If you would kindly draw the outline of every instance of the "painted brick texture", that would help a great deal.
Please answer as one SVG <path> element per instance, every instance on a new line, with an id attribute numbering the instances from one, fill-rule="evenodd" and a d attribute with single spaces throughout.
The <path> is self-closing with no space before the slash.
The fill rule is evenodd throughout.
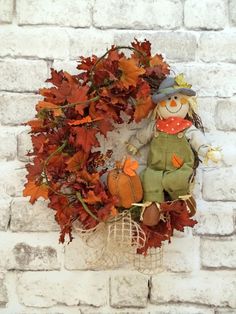
<path id="1" fill-rule="evenodd" d="M 0 0 L 0 212 L 0 314 L 166 314 L 236 314 L 236 250 L 235 230 L 236 212 L 236 30 L 236 0 L 128 0 Z M 58 244 L 58 227 L 55 221 L 53 210 L 47 208 L 47 202 L 40 200 L 32 206 L 22 194 L 26 171 L 25 164 L 31 159 L 25 155 L 32 147 L 27 127 L 22 124 L 35 116 L 35 105 L 39 98 L 37 91 L 46 84 L 51 67 L 77 74 L 76 61 L 80 56 L 101 55 L 113 44 L 128 45 L 134 38 L 151 40 L 153 52 L 164 54 L 175 73 L 184 72 L 198 94 L 198 109 L 206 131 L 206 137 L 215 145 L 221 145 L 224 159 L 220 165 L 201 165 L 198 170 L 193 192 L 198 202 L 197 223 L 193 230 L 187 230 L 184 234 L 176 233 L 171 244 L 164 247 L 164 271 L 156 275 L 142 274 L 133 270 L 130 264 L 114 270 L 93 267 L 87 263 L 95 251 L 87 249 L 77 235 L 71 245 Z M 132 123 L 128 129 L 122 128 L 115 134 L 109 135 L 106 147 L 117 148 L 117 156 L 125 151 L 122 146 L 127 137 L 136 130 Z M 145 163 L 145 155 L 140 159 Z"/>

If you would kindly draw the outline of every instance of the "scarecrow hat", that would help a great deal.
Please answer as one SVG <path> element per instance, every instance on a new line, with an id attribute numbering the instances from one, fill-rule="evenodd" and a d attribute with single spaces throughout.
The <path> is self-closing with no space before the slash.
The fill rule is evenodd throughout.
<path id="1" fill-rule="evenodd" d="M 169 76 L 164 79 L 161 83 L 156 93 L 153 94 L 152 99 L 154 103 L 157 103 L 168 98 L 169 97 L 175 94 L 180 93 L 184 95 L 191 96 L 195 96 L 196 92 L 191 89 L 192 85 L 191 85 L 186 82 L 183 74 L 179 74 L 179 75 L 175 77 L 171 77 Z"/>

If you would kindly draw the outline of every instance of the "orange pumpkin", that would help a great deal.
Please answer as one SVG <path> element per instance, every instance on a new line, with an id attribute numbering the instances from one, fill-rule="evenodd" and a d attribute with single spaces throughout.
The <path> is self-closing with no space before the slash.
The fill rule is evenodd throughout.
<path id="1" fill-rule="evenodd" d="M 132 203 L 136 203 L 142 200 L 143 196 L 143 191 L 141 181 L 137 173 L 136 173 L 132 176 L 130 176 L 124 173 L 122 169 L 117 168 L 108 172 L 107 183 L 109 192 L 118 198 L 119 202 L 118 206 L 126 208 L 130 208 L 132 205 Z"/>

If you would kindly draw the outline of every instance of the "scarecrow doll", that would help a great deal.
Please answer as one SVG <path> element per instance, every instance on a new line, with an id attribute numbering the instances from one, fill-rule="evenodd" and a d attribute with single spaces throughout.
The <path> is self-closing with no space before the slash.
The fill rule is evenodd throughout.
<path id="1" fill-rule="evenodd" d="M 128 151 L 135 156 L 139 149 L 148 143 L 150 144 L 146 167 L 141 174 L 142 183 L 144 194 L 142 215 L 143 223 L 149 226 L 154 226 L 160 221 L 160 204 L 166 201 L 174 201 L 180 199 L 185 200 L 189 211 L 189 215 L 194 216 L 196 209 L 196 204 L 194 199 L 190 194 L 190 184 L 193 179 L 197 165 L 196 161 L 199 161 L 198 156 L 202 157 L 205 160 L 211 160 L 217 163 L 220 159 L 220 151 L 211 147 L 204 136 L 201 120 L 195 112 L 193 107 L 195 102 L 195 91 L 191 89 L 191 85 L 187 84 L 182 74 L 175 77 L 168 77 L 162 81 L 157 91 L 153 94 L 152 99 L 156 106 L 153 112 L 152 119 L 147 127 L 138 131 L 135 135 L 130 138 L 127 147 Z"/>

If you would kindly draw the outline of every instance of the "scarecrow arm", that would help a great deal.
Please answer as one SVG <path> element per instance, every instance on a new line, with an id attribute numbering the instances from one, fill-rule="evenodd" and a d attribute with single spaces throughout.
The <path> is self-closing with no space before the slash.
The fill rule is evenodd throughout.
<path id="1" fill-rule="evenodd" d="M 131 136 L 127 144 L 127 148 L 130 153 L 135 154 L 136 154 L 139 149 L 145 145 L 152 139 L 154 132 L 154 127 L 155 123 L 153 120 L 150 124 L 145 127 L 137 131 L 137 132 L 135 135 Z"/>
<path id="2" fill-rule="evenodd" d="M 211 146 L 210 146 L 202 132 L 194 126 L 192 125 L 191 127 L 187 129 L 185 135 L 193 149 L 201 156 L 205 158 L 208 152 L 211 148 Z"/>

